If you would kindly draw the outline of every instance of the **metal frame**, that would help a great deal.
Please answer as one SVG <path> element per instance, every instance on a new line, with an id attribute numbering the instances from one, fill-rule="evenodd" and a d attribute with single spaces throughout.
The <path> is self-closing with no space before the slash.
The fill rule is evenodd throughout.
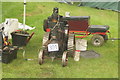
<path id="1" fill-rule="evenodd" d="M 110 32 L 109 31 L 103 32 L 98 32 L 92 33 L 88 31 L 69 31 L 69 33 L 71 33 L 79 35 L 84 35 L 82 36 L 75 36 L 75 38 L 84 38 L 92 34 L 92 35 L 97 34 L 104 35 L 108 35 L 106 34 Z"/>

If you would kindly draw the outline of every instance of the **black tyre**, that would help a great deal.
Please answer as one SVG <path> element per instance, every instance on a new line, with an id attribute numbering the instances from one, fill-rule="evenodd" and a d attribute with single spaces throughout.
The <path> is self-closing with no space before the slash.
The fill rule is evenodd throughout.
<path id="1" fill-rule="evenodd" d="M 104 40 L 103 36 L 96 34 L 98 35 L 94 35 L 91 39 L 91 41 L 92 45 L 97 46 L 102 46 L 104 44 Z"/>
<path id="2" fill-rule="evenodd" d="M 108 35 L 100 35 L 103 36 L 105 42 L 109 41 L 108 40 Z"/>

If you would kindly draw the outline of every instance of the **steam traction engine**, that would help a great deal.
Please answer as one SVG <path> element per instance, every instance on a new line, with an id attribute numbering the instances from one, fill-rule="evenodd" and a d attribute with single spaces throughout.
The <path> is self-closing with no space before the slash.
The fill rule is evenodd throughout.
<path id="1" fill-rule="evenodd" d="M 44 49 L 40 50 L 38 58 L 40 66 L 42 64 L 43 64 L 45 57 L 45 55 L 51 57 L 52 61 L 53 60 L 56 58 L 61 58 L 62 56 L 62 65 L 63 67 L 67 65 L 68 58 L 68 54 L 70 54 L 74 52 L 75 38 L 74 34 L 68 34 L 68 27 L 66 25 L 66 21 L 63 20 L 63 16 L 59 15 L 58 12 L 59 14 L 58 10 L 59 12 L 58 8 L 54 8 L 53 10 L 53 14 L 51 16 L 44 20 L 44 27 L 43 25 L 45 33 L 43 37 L 43 42 L 42 44 L 43 48 Z"/>

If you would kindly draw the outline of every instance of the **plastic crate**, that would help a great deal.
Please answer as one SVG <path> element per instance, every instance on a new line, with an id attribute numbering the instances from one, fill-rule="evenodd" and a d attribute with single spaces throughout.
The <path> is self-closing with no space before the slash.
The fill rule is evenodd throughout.
<path id="1" fill-rule="evenodd" d="M 2 62 L 7 64 L 11 62 L 12 60 L 11 56 L 12 58 L 12 54 L 7 51 L 3 51 L 2 54 Z"/>
<path id="2" fill-rule="evenodd" d="M 26 46 L 27 42 L 27 38 L 29 37 L 29 34 L 22 31 L 23 32 L 17 31 L 12 33 L 11 32 L 12 38 L 12 44 L 13 46 L 17 46 L 21 47 L 22 46 Z"/>
<path id="3" fill-rule="evenodd" d="M 8 64 L 9 63 L 13 60 L 17 58 L 17 49 L 15 49 L 13 47 L 12 48 L 10 47 L 10 49 L 9 50 L 3 50 L 3 52 L 2 52 L 2 62 Z M 12 50 L 11 50 L 12 49 Z"/>

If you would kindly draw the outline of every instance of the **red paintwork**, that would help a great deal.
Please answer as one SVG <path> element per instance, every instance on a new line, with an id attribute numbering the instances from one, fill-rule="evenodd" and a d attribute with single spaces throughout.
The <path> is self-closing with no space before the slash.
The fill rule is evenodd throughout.
<path id="1" fill-rule="evenodd" d="M 103 32 L 99 32 L 91 33 L 87 31 L 69 31 L 69 33 L 84 33 L 86 35 L 80 36 L 74 36 L 77 38 L 84 38 L 91 34 L 93 35 L 96 34 L 107 35 L 106 33 L 109 33 L 109 31 Z"/>
<path id="2" fill-rule="evenodd" d="M 76 50 L 74 51 L 80 52 L 80 50 Z"/>
<path id="3" fill-rule="evenodd" d="M 48 28 L 47 27 L 46 32 L 50 32 L 50 29 Z"/>
<path id="4" fill-rule="evenodd" d="M 86 31 L 76 31 L 72 30 L 74 31 L 69 31 L 70 33 L 75 32 L 86 33 L 90 33 Z"/>
<path id="5" fill-rule="evenodd" d="M 106 32 L 98 32 L 94 33 L 90 33 L 94 35 L 95 34 L 96 34 L 106 35 Z"/>
<path id="6" fill-rule="evenodd" d="M 90 33 L 87 31 L 69 31 L 69 33 L 84 33 L 86 35 L 80 36 L 74 36 L 77 38 L 83 38 L 87 37 Z"/>

